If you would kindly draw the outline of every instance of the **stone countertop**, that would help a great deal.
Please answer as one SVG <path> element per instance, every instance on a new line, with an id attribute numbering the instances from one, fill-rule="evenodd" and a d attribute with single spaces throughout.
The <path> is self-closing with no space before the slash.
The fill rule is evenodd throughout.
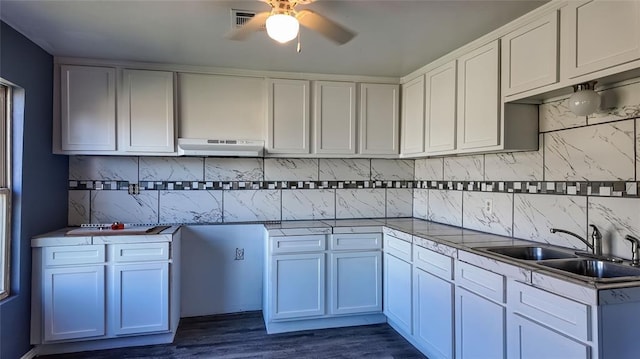
<path id="1" fill-rule="evenodd" d="M 106 244 L 119 243 L 132 243 L 155 242 L 172 242 L 173 236 L 181 226 L 171 226 L 157 234 L 116 235 L 102 236 L 67 236 L 66 233 L 71 230 L 78 227 L 67 227 L 33 237 L 31 240 L 31 247 L 63 246 L 74 245 Z"/>
<path id="2" fill-rule="evenodd" d="M 328 220 L 300 221 L 284 221 L 277 223 L 266 223 L 265 227 L 270 236 L 282 236 L 303 235 L 320 234 L 343 233 L 359 233 L 382 232 L 382 229 L 385 225 L 387 219 L 350 219 Z"/>
<path id="3" fill-rule="evenodd" d="M 637 296 L 640 301 L 640 281 L 604 282 L 582 280 L 545 269 L 523 260 L 512 259 L 485 251 L 481 248 L 500 246 L 524 246 L 528 245 L 556 247 L 545 243 L 540 243 L 476 231 L 414 218 L 380 218 L 372 219 L 321 220 L 315 221 L 284 221 L 277 224 L 264 225 L 271 235 L 283 235 L 313 234 L 299 232 L 306 226 L 319 230 L 314 234 L 348 233 L 360 233 L 384 231 L 417 245 L 460 260 L 507 276 L 514 279 L 578 300 L 595 305 L 600 301 L 599 297 L 610 291 L 616 291 L 617 297 L 630 295 L 629 290 L 639 292 Z"/>

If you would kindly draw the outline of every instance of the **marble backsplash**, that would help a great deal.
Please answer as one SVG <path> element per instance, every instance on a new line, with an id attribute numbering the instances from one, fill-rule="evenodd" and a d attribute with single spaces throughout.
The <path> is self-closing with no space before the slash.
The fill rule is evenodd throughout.
<path id="1" fill-rule="evenodd" d="M 392 217 L 410 217 L 412 213 L 414 160 L 356 159 L 274 159 L 250 158 L 72 156 L 69 165 L 69 226 L 85 223 L 109 223 L 115 221 L 131 223 L 221 223 L 256 221 Z M 127 190 L 128 184 L 140 184 L 140 194 L 130 195 Z"/>
<path id="2" fill-rule="evenodd" d="M 540 147 L 537 151 L 421 159 L 415 160 L 415 177 L 418 187 L 414 189 L 413 216 L 491 233 L 586 250 L 586 245 L 569 235 L 549 233 L 551 227 L 566 229 L 587 238 L 590 234 L 589 224 L 595 224 L 603 234 L 604 251 L 623 258 L 631 258 L 631 244 L 623 239 L 627 233 L 640 238 L 640 198 L 638 191 L 640 180 L 640 80 L 625 82 L 601 92 L 602 103 L 600 112 L 586 117 L 577 117 L 569 111 L 566 99 L 545 103 L 539 106 Z M 487 202 L 491 202 L 492 212 L 486 210 Z"/>

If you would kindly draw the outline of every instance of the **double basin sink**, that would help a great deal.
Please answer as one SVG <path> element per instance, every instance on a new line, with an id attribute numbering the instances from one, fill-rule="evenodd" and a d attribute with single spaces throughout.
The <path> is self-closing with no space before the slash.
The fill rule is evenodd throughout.
<path id="1" fill-rule="evenodd" d="M 558 249 L 540 246 L 511 246 L 507 247 L 491 247 L 479 248 L 482 250 L 500 256 L 535 264 L 551 271 L 579 279 L 588 281 L 609 282 L 640 280 L 640 268 L 631 266 L 626 264 L 620 264 L 605 260 L 583 257 L 572 252 Z"/>

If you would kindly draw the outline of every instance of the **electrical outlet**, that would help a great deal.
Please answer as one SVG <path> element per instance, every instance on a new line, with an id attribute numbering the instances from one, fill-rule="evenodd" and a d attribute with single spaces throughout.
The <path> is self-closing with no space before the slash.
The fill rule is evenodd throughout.
<path id="1" fill-rule="evenodd" d="M 485 199 L 484 202 L 484 207 L 483 209 L 486 214 L 492 214 L 493 210 L 493 203 L 492 199 Z"/>
<path id="2" fill-rule="evenodd" d="M 244 260 L 244 248 L 236 248 L 235 253 L 235 260 Z"/>

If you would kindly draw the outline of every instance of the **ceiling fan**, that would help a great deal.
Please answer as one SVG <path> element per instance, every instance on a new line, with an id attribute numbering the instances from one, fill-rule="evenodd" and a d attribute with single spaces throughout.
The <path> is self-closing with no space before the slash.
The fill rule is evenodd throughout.
<path id="1" fill-rule="evenodd" d="M 245 40 L 251 33 L 261 30 L 266 24 L 266 29 L 269 37 L 281 43 L 285 43 L 297 37 L 299 32 L 299 24 L 317 32 L 340 45 L 344 44 L 350 41 L 357 34 L 352 31 L 333 21 L 309 9 L 295 10 L 296 5 L 309 3 L 312 1 L 306 0 L 262 0 L 271 6 L 271 11 L 258 13 L 241 27 L 231 31 L 226 37 L 232 40 Z"/>

